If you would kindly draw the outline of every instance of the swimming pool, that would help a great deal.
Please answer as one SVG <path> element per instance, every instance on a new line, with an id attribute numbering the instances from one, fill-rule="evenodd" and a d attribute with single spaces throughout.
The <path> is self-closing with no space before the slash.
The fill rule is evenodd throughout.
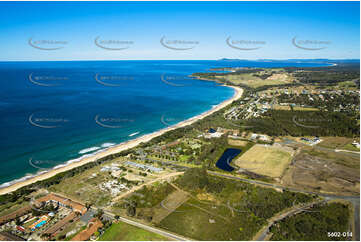
<path id="1" fill-rule="evenodd" d="M 41 217 L 38 221 L 37 221 L 31 225 L 29 226 L 32 231 L 33 231 L 38 228 L 42 227 L 43 225 L 47 223 L 48 219 L 48 217 L 46 216 Z"/>
<path id="2" fill-rule="evenodd" d="M 40 221 L 37 225 L 36 223 L 35 228 L 38 228 L 44 225 L 47 221 L 46 220 L 42 220 L 44 221 Z"/>

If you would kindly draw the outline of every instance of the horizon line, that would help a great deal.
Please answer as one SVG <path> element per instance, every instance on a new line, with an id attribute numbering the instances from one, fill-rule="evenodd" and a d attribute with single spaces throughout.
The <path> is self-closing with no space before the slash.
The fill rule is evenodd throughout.
<path id="1" fill-rule="evenodd" d="M 277 61 L 298 60 L 317 60 L 334 61 L 351 60 L 360 61 L 360 58 L 331 58 L 333 59 L 325 58 L 295 58 L 275 59 L 271 59 L 267 58 L 261 59 L 246 59 L 226 58 L 223 58 L 219 59 L 130 59 L 126 60 L 122 59 L 123 60 L 107 59 L 92 59 L 70 60 L 0 60 L 0 62 L 60 62 L 91 61 L 228 61 L 262 61 L 266 60 Z"/>

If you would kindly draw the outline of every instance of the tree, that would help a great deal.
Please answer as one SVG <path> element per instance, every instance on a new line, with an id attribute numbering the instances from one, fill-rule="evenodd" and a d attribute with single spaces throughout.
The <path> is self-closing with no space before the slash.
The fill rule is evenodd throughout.
<path id="1" fill-rule="evenodd" d="M 132 205 L 129 205 L 127 208 L 127 212 L 128 216 L 133 217 L 136 215 L 136 207 Z"/>
<path id="2" fill-rule="evenodd" d="M 86 208 L 89 209 L 91 209 L 89 208 L 93 205 L 89 202 L 86 202 L 85 205 Z"/>
<path id="3" fill-rule="evenodd" d="M 95 217 L 99 218 L 99 219 L 103 216 L 104 212 L 102 209 L 98 209 L 95 215 Z"/>
<path id="4" fill-rule="evenodd" d="M 184 174 L 180 179 L 180 184 L 191 189 L 198 189 L 198 188 L 202 189 L 208 185 L 209 183 L 207 172 L 205 168 L 192 168 L 187 170 L 186 170 Z"/>

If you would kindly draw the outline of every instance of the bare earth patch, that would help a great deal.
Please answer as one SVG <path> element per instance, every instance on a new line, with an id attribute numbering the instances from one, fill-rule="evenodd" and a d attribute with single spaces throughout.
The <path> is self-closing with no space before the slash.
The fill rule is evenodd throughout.
<path id="1" fill-rule="evenodd" d="M 246 141 L 242 140 L 238 140 L 229 138 L 228 140 L 228 144 L 234 146 L 245 146 L 249 143 Z"/>
<path id="2" fill-rule="evenodd" d="M 301 153 L 295 157 L 292 165 L 289 168 L 283 177 L 281 181 L 283 185 L 288 186 L 317 191 L 349 195 L 355 195 L 359 194 L 360 188 L 360 182 L 359 169 L 348 167 L 344 165 L 335 163 L 332 159 L 327 159 L 325 158 L 312 156 L 304 153 Z"/>

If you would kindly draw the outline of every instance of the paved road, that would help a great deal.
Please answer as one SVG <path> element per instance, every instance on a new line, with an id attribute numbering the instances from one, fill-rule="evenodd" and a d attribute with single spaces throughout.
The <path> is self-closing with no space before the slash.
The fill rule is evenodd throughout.
<path id="1" fill-rule="evenodd" d="M 146 230 L 151 232 L 156 233 L 165 237 L 180 241 L 190 241 L 190 239 L 177 235 L 173 233 L 168 232 L 154 227 L 137 222 L 123 217 L 119 217 L 119 220 L 126 223 Z M 104 211 L 104 215 L 109 217 L 110 218 L 114 219 L 115 215 L 112 213 L 108 211 Z"/>
<path id="2" fill-rule="evenodd" d="M 264 241 L 268 233 L 271 226 L 278 221 L 279 221 L 289 216 L 291 216 L 305 209 L 309 208 L 314 205 L 323 201 L 315 201 L 304 205 L 300 207 L 297 206 L 288 211 L 285 212 L 281 214 L 279 214 L 269 219 L 269 223 L 256 234 L 255 239 L 257 241 Z"/>
<path id="3" fill-rule="evenodd" d="M 360 240 L 360 196 L 350 196 L 334 195 L 330 194 L 307 191 L 299 189 L 286 187 L 279 185 L 272 184 L 260 181 L 241 178 L 230 175 L 223 174 L 211 171 L 208 170 L 208 173 L 214 175 L 232 179 L 238 180 L 249 183 L 259 185 L 275 188 L 282 189 L 286 189 L 290 191 L 304 193 L 312 195 L 317 195 L 324 198 L 326 200 L 342 199 L 351 202 L 354 206 L 354 214 L 355 234 L 355 240 L 358 241 Z M 190 167 L 185 166 L 177 164 L 177 161 L 172 162 L 155 160 L 153 161 L 164 163 L 162 164 L 175 166 L 184 169 L 189 169 Z M 328 149 L 322 147 L 320 149 Z M 353 155 L 355 154 L 349 153 Z"/>
<path id="4" fill-rule="evenodd" d="M 209 174 L 225 177 L 227 178 L 239 180 L 245 182 L 276 188 L 282 189 L 286 189 L 290 191 L 296 192 L 300 192 L 313 195 L 317 195 L 324 198 L 325 200 L 329 200 L 340 199 L 346 200 L 352 203 L 354 207 L 354 214 L 355 234 L 355 240 L 358 241 L 360 240 L 360 197 L 358 196 L 349 196 L 333 195 L 329 194 L 306 191 L 299 189 L 284 187 L 279 185 L 271 184 L 259 181 L 252 180 L 235 177 L 230 175 L 222 174 L 216 172 L 208 171 Z"/>
<path id="5" fill-rule="evenodd" d="M 355 240 L 358 241 L 360 240 L 360 196 L 350 196 L 334 195 L 330 194 L 307 191 L 299 189 L 286 187 L 279 185 L 272 184 L 260 181 L 241 178 L 230 175 L 223 174 L 211 171 L 208 171 L 208 173 L 213 175 L 220 176 L 231 179 L 234 179 L 253 184 L 266 186 L 269 187 L 281 189 L 286 189 L 290 191 L 304 193 L 312 195 L 317 195 L 324 198 L 326 200 L 342 199 L 348 201 L 352 203 L 354 207 L 354 213 L 355 235 Z M 190 167 L 188 167 L 176 164 L 176 162 L 161 161 L 161 163 L 175 166 L 187 169 Z"/>

